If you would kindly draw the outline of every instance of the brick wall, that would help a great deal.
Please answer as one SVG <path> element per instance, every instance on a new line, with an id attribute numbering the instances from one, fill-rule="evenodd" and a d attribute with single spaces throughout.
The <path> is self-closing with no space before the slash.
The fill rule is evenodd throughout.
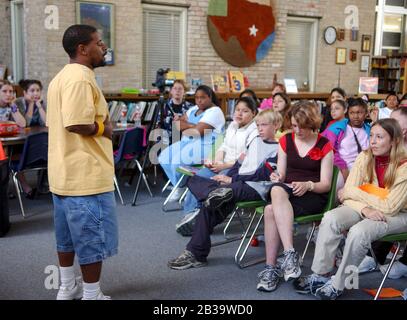
<path id="1" fill-rule="evenodd" d="M 318 48 L 315 92 L 326 92 L 338 84 L 339 66 L 335 64 L 335 47 L 344 47 L 348 49 L 355 49 L 359 52 L 357 61 L 351 62 L 347 58 L 347 64 L 341 67 L 341 85 L 346 91 L 353 93 L 357 91 L 358 79 L 363 73 L 359 72 L 361 38 L 362 34 L 374 35 L 375 0 L 250 0 L 262 4 L 272 4 L 276 20 L 276 37 L 272 48 L 267 57 L 253 67 L 241 69 L 249 78 L 252 87 L 268 87 L 272 84 L 273 75 L 277 73 L 279 81 L 284 78 L 285 60 L 285 35 L 288 15 L 319 18 Z M 44 0 L 30 1 L 25 0 L 27 61 L 26 77 L 38 77 L 46 83 L 69 61 L 61 45 L 61 41 L 64 30 L 75 21 L 75 0 Z M 126 86 L 140 87 L 142 82 L 142 21 L 141 0 L 111 0 L 107 2 L 115 4 L 115 65 L 97 69 L 96 74 L 100 76 L 105 90 L 114 91 Z M 207 29 L 207 14 L 208 0 L 155 0 L 148 3 L 188 5 L 187 72 L 188 77 L 201 77 L 205 83 L 210 83 L 210 75 L 214 72 L 225 72 L 235 68 L 223 61 L 216 53 L 209 39 Z M 347 31 L 346 41 L 338 42 L 331 46 L 325 44 L 322 35 L 326 26 L 333 25 L 338 28 L 343 28 L 345 19 L 344 8 L 351 4 L 358 5 L 360 22 L 359 41 L 351 42 Z M 60 13 L 60 30 L 45 30 L 43 22 L 46 16 L 44 10 L 46 5 L 57 5 Z M 0 61 L 10 59 L 1 45 L 0 54 Z M 5 13 L 5 0 L 0 0 L 0 19 Z M 1 24 L 0 29 L 0 38 L 7 32 L 7 25 Z M 5 43 L 11 40 L 5 39 Z"/>
<path id="2" fill-rule="evenodd" d="M 9 69 L 9 74 L 12 70 L 12 57 L 11 40 L 10 9 L 9 0 L 0 0 L 0 22 L 1 20 L 0 27 L 0 64 L 6 65 Z"/>

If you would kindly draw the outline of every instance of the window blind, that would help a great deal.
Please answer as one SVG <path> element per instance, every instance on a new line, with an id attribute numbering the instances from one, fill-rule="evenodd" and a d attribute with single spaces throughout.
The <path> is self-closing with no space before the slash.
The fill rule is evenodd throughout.
<path id="1" fill-rule="evenodd" d="M 309 73 L 310 67 L 310 45 L 312 23 L 299 21 L 289 21 L 287 22 L 286 41 L 286 52 L 285 56 L 286 60 L 285 69 L 285 78 L 290 79 L 295 79 L 297 83 L 297 88 L 302 88 L 305 81 L 309 86 L 310 77 Z"/>
<path id="2" fill-rule="evenodd" d="M 169 68 L 175 71 L 180 70 L 181 60 L 181 50 L 180 46 L 181 40 L 181 13 L 161 10 L 143 9 L 143 88 L 152 88 L 152 85 L 155 81 L 156 75 L 156 71 L 161 68 Z"/>

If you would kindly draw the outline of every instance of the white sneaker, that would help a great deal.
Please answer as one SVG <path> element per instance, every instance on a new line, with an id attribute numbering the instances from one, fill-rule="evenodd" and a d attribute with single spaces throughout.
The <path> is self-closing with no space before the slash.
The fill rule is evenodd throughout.
<path id="1" fill-rule="evenodd" d="M 102 291 L 99 291 L 99 292 L 96 298 L 94 299 L 86 299 L 82 298 L 82 300 L 111 300 L 113 299 L 109 296 L 104 295 Z"/>
<path id="2" fill-rule="evenodd" d="M 375 259 L 373 257 L 366 255 L 360 264 L 358 268 L 360 274 L 370 272 L 376 270 L 377 266 Z"/>
<path id="3" fill-rule="evenodd" d="M 407 277 L 407 266 L 402 263 L 399 261 L 395 261 L 388 275 L 388 278 L 393 279 L 398 279 L 403 277 Z M 385 274 L 386 270 L 387 270 L 388 264 L 380 266 L 380 271 L 383 273 L 381 274 Z"/>
<path id="4" fill-rule="evenodd" d="M 59 289 L 56 300 L 78 300 L 82 298 L 83 294 L 83 287 L 82 278 L 78 276 L 75 280 L 75 284 L 73 288 L 71 289 L 64 287 L 61 286 Z"/>

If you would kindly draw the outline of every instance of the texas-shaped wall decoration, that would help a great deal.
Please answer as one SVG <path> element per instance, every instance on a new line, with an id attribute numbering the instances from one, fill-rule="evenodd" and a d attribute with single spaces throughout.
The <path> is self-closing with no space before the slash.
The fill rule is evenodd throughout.
<path id="1" fill-rule="evenodd" d="M 263 59 L 267 54 L 271 48 L 275 37 L 275 20 L 273 15 L 273 11 L 271 6 L 261 4 L 245 0 L 209 0 L 208 17 L 207 21 L 209 37 L 215 50 L 221 58 L 230 64 L 237 67 L 248 67 L 253 65 Z"/>

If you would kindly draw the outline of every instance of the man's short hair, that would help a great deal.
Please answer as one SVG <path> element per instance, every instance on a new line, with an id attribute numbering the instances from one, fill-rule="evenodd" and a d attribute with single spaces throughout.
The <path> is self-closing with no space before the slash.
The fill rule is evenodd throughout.
<path id="1" fill-rule="evenodd" d="M 98 31 L 95 27 L 88 25 L 71 25 L 65 32 L 63 36 L 63 42 L 62 40 L 64 50 L 66 51 L 70 58 L 75 58 L 77 53 L 77 49 L 79 45 L 88 45 L 92 40 L 92 34 Z"/>

